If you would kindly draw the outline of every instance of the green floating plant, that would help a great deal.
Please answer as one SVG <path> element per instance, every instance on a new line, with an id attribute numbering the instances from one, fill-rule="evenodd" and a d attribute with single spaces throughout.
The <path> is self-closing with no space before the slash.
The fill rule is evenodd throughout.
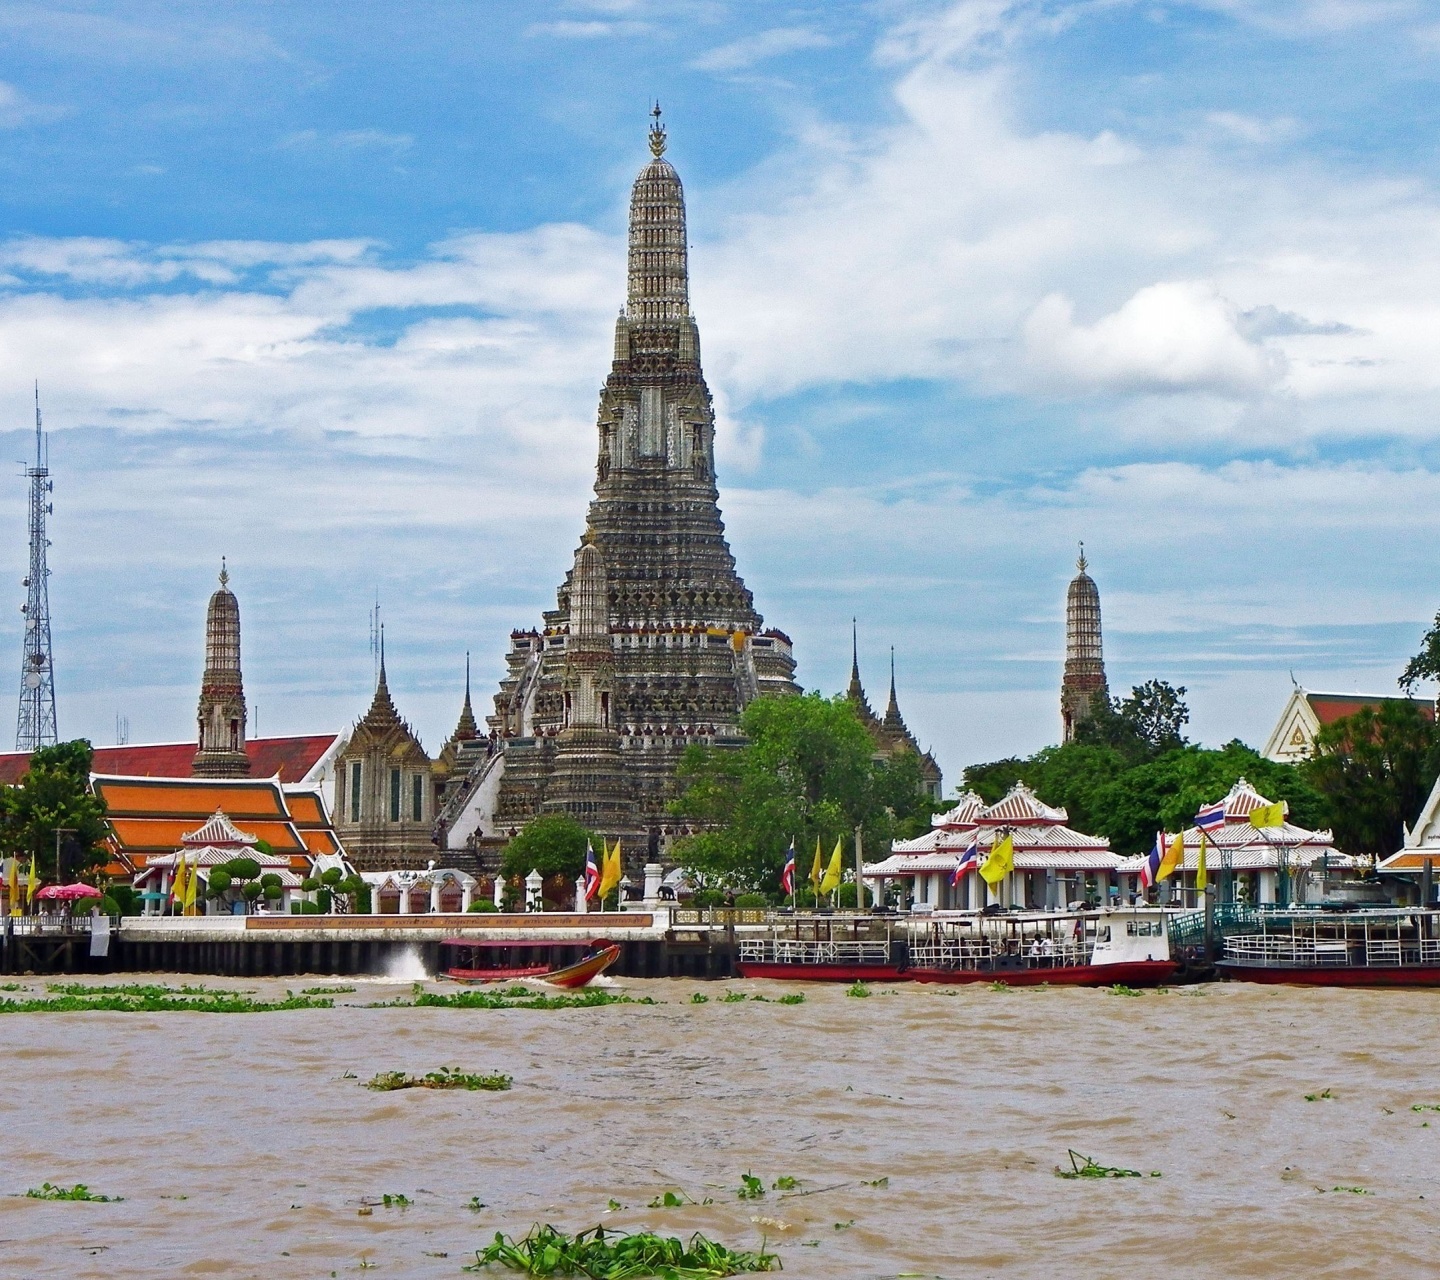
<path id="1" fill-rule="evenodd" d="M 39 1188 L 29 1188 L 25 1194 L 27 1198 L 52 1201 L 71 1201 L 105 1203 L 120 1202 L 125 1197 L 104 1195 L 91 1192 L 85 1184 L 77 1184 L 68 1188 L 47 1182 Z"/>
<path id="2" fill-rule="evenodd" d="M 1140 997 L 1143 993 L 1139 990 L 1135 989 L 1126 985 L 1116 983 L 1107 988 L 1107 993 L 1114 996 L 1133 997 Z"/>
<path id="3" fill-rule="evenodd" d="M 846 989 L 846 996 L 857 998 L 866 998 L 872 994 L 863 982 L 857 981 Z"/>
<path id="4" fill-rule="evenodd" d="M 1322 1100 L 1333 1100 L 1331 1088 L 1327 1088 L 1322 1091 L 1317 1093 L 1311 1093 L 1303 1095 L 1305 1101 L 1312 1102 Z"/>
<path id="5" fill-rule="evenodd" d="M 583 1276 L 595 1280 L 638 1280 L 642 1277 L 663 1277 L 667 1280 L 698 1280 L 780 1270 L 779 1258 L 762 1247 L 758 1252 L 733 1250 L 696 1232 L 688 1241 L 647 1232 L 634 1233 L 608 1232 L 601 1226 L 569 1236 L 549 1225 L 536 1225 L 518 1242 L 497 1232 L 493 1244 L 476 1251 L 476 1262 L 461 1269 L 475 1273 L 495 1264 L 529 1276 Z"/>
<path id="6" fill-rule="evenodd" d="M 465 1073 L 451 1067 L 441 1067 L 422 1076 L 409 1075 L 402 1071 L 390 1071 L 378 1073 L 365 1084 L 365 1088 L 376 1091 L 391 1091 L 415 1088 L 430 1089 L 459 1089 L 473 1091 L 506 1091 L 513 1086 L 513 1077 L 500 1073 L 485 1074 Z"/>
<path id="7" fill-rule="evenodd" d="M 1091 1157 L 1083 1155 L 1071 1149 L 1067 1152 L 1071 1167 L 1068 1171 L 1057 1166 L 1055 1170 L 1056 1176 L 1066 1179 L 1094 1178 L 1099 1179 L 1138 1178 L 1146 1176 L 1139 1171 L 1122 1167 L 1101 1165 Z M 1153 1178 L 1162 1176 L 1159 1171 L 1153 1171 L 1148 1175 Z"/>
<path id="8" fill-rule="evenodd" d="M 802 993 L 790 993 L 779 997 L 775 1002 L 782 1005 L 798 1005 L 805 1002 L 805 995 Z"/>
<path id="9" fill-rule="evenodd" d="M 763 1198 L 766 1194 L 763 1180 L 748 1171 L 741 1175 L 741 1184 L 737 1193 L 738 1200 L 757 1200 Z"/>

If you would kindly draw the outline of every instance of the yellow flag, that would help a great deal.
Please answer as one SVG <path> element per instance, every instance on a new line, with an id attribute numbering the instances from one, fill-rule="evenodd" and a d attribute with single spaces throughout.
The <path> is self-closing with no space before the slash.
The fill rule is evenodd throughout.
<path id="1" fill-rule="evenodd" d="M 8 861 L 8 893 L 10 904 L 10 915 L 19 916 L 23 914 L 19 893 L 19 858 L 12 856 Z"/>
<path id="2" fill-rule="evenodd" d="M 39 887 L 35 857 L 32 852 L 28 876 L 27 899 L 28 903 L 33 904 L 36 893 Z"/>
<path id="3" fill-rule="evenodd" d="M 1197 893 L 1203 894 L 1206 890 L 1208 882 L 1206 863 L 1206 839 L 1202 829 L 1200 833 L 1197 870 L 1195 882 L 1195 886 Z"/>
<path id="4" fill-rule="evenodd" d="M 612 849 L 602 837 L 602 845 L 604 849 L 603 864 L 599 890 L 599 897 L 604 898 L 617 889 L 622 875 L 621 860 L 621 846 L 618 837 Z"/>
<path id="5" fill-rule="evenodd" d="M 178 856 L 172 872 L 171 891 L 172 902 L 180 908 L 183 914 L 186 892 L 186 864 L 183 857 Z"/>
<path id="6" fill-rule="evenodd" d="M 1184 837 L 1182 833 L 1176 835 L 1165 853 L 1157 870 L 1156 878 L 1157 882 L 1166 878 L 1178 868 L 1183 867 L 1184 847 Z"/>
<path id="7" fill-rule="evenodd" d="M 197 866 L 192 864 L 188 869 L 185 883 L 183 909 L 185 915 L 196 915 L 197 888 L 199 879 Z"/>
<path id="8" fill-rule="evenodd" d="M 820 885 L 820 894 L 831 894 L 836 890 L 841 882 L 843 873 L 842 850 L 842 838 L 837 837 L 836 845 Z"/>
<path id="9" fill-rule="evenodd" d="M 823 863 L 821 849 L 820 837 L 817 836 L 815 853 L 809 879 L 813 890 L 818 898 L 823 877 Z"/>
<path id="10" fill-rule="evenodd" d="M 980 869 L 980 874 L 991 886 L 998 885 L 1013 868 L 1013 841 L 1011 835 L 1007 834 L 993 846 L 989 855 Z"/>
<path id="11" fill-rule="evenodd" d="M 1256 828 L 1266 828 L 1283 826 L 1285 822 L 1285 807 L 1282 801 L 1255 808 L 1249 815 L 1249 823 Z"/>

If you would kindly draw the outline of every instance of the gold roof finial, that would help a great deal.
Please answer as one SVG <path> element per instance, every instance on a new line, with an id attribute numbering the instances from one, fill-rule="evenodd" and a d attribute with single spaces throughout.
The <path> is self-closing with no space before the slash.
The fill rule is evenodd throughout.
<path id="1" fill-rule="evenodd" d="M 666 149 L 667 141 L 666 132 L 661 120 L 661 109 L 657 99 L 650 114 L 654 120 L 649 131 L 649 146 L 653 156 L 657 158 L 661 157 Z"/>
<path id="2" fill-rule="evenodd" d="M 1079 556 L 1077 562 L 1077 568 L 1082 574 L 1087 570 L 1087 561 L 1084 552 L 1083 540 L 1079 542 Z"/>
<path id="3" fill-rule="evenodd" d="M 229 579 L 226 564 L 226 558 L 222 555 L 222 568 L 219 577 L 219 581 L 222 588 L 227 586 Z"/>

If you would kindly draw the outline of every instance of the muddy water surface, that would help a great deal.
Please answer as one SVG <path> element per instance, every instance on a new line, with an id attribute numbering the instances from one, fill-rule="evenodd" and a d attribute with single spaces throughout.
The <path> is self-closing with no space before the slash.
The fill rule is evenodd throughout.
<path id="1" fill-rule="evenodd" d="M 721 1001 L 727 990 L 776 996 L 797 986 L 624 981 L 611 985 L 662 1003 L 549 1012 L 354 1007 L 410 990 L 364 983 L 333 1010 L 255 1014 L 31 1014 L 0 1017 L 0 1275 L 20 1277 L 291 1276 L 452 1276 L 497 1229 L 520 1234 L 534 1221 L 706 1233 L 738 1248 L 769 1241 L 793 1277 L 1307 1276 L 1440 1275 L 1440 1113 L 1411 1108 L 1440 1103 L 1440 993 L 1308 991 L 1228 985 L 1125 997 L 1097 991 L 945 989 L 903 983 L 854 999 L 841 988 L 806 987 L 801 1006 Z M 444 1065 L 513 1075 L 510 1093 L 368 1092 L 360 1084 L 382 1069 L 421 1072 Z M 1104 1182 L 1061 1181 L 1053 1172 L 1071 1147 L 1104 1163 L 1164 1175 Z M 126 1197 L 121 1204 L 43 1203 L 16 1195 L 47 1180 Z M 798 1179 L 798 1192 L 743 1203 L 734 1194 L 743 1173 Z M 645 1206 L 668 1189 L 714 1203 L 653 1210 Z M 385 1193 L 408 1195 L 413 1207 L 358 1209 Z M 208 981 L 268 995 L 287 984 Z"/>

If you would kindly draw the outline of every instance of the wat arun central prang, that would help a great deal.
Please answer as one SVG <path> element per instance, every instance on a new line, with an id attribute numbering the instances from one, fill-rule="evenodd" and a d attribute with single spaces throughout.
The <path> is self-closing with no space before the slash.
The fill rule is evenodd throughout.
<path id="1" fill-rule="evenodd" d="M 574 564 L 541 628 L 512 632 L 506 675 L 495 698 L 487 757 L 476 762 L 441 814 L 441 836 L 452 850 L 470 841 L 503 840 L 540 812 L 569 812 L 590 829 L 624 839 L 628 849 L 653 855 L 679 827 L 665 807 L 676 795 L 675 768 L 687 745 L 738 743 L 740 715 L 756 696 L 797 692 L 790 641 L 782 632 L 765 629 L 727 543 L 715 484 L 713 408 L 701 367 L 699 333 L 689 307 L 685 204 L 680 177 L 664 156 L 667 140 L 656 109 L 649 139 L 653 158 L 635 180 L 629 207 L 628 297 L 615 326 L 613 366 L 600 395 L 595 492 Z"/>

